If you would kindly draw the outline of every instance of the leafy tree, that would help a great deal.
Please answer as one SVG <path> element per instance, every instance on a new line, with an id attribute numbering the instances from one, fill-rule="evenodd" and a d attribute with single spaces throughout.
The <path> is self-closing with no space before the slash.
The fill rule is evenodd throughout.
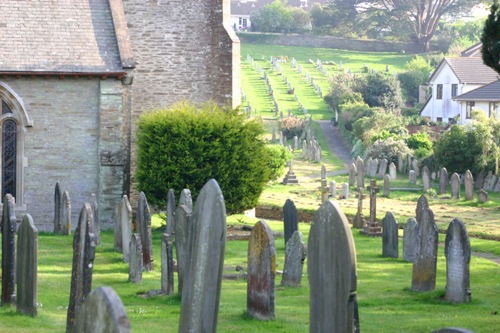
<path id="1" fill-rule="evenodd" d="M 310 14 L 313 27 L 316 30 L 329 33 L 336 29 L 340 33 L 350 31 L 352 30 L 354 19 L 357 13 L 355 7 L 351 4 L 345 4 L 334 2 L 328 2 L 323 5 L 317 2 L 313 4 Z"/>
<path id="2" fill-rule="evenodd" d="M 372 137 L 383 130 L 387 131 L 398 136 L 405 136 L 407 132 L 404 126 L 404 120 L 402 117 L 391 112 L 384 112 L 384 110 L 373 110 L 373 115 L 363 117 L 356 120 L 352 126 L 354 136 L 361 140 L 366 144 L 370 143 Z"/>
<path id="3" fill-rule="evenodd" d="M 366 81 L 360 81 L 354 90 L 361 93 L 365 102 L 371 107 L 375 107 L 379 106 L 389 110 L 395 110 L 400 108 L 404 105 L 403 101 L 401 88 L 399 80 L 393 76 L 386 76 L 379 73 L 371 74 L 366 77 Z"/>
<path id="4" fill-rule="evenodd" d="M 287 5 L 287 0 L 274 0 L 273 2 L 265 5 L 259 10 L 251 16 L 252 25 L 254 30 L 265 32 L 299 32 L 303 31 L 305 27 L 310 26 L 311 21 L 309 13 L 300 8 L 294 8 Z"/>
<path id="5" fill-rule="evenodd" d="M 332 79 L 332 84 L 330 93 L 325 97 L 325 101 L 331 106 L 335 109 L 339 110 L 341 105 L 348 103 L 364 103 L 362 96 L 358 93 L 354 92 L 354 86 L 355 88 L 357 78 L 355 76 L 349 75 L 346 73 L 340 73 L 342 74 L 335 75 Z"/>
<path id="6" fill-rule="evenodd" d="M 483 33 L 481 38 L 482 46 L 482 57 L 484 64 L 492 68 L 498 73 L 500 73 L 500 30 L 499 5 L 497 0 L 491 6 L 489 15 L 485 23 Z"/>
<path id="7" fill-rule="evenodd" d="M 366 150 L 366 156 L 379 159 L 387 159 L 389 164 L 392 162 L 396 164 L 398 160 L 398 155 L 401 154 L 404 156 L 411 152 L 406 145 L 403 140 L 396 140 L 392 137 L 390 137 L 385 140 L 378 140 Z"/>

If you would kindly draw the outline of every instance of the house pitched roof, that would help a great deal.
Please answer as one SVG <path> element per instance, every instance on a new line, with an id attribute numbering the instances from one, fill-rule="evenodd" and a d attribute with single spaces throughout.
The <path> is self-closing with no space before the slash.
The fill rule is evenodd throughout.
<path id="1" fill-rule="evenodd" d="M 481 57 L 482 55 L 481 48 L 482 50 L 482 44 L 483 43 L 479 42 L 475 44 L 466 49 L 460 53 L 460 56 L 463 57 Z"/>
<path id="2" fill-rule="evenodd" d="M 430 81 L 432 81 L 439 71 L 446 65 L 450 67 L 462 84 L 487 84 L 498 79 L 498 74 L 492 69 L 484 64 L 481 57 L 459 57 L 453 58 L 444 58 L 430 77 Z"/>
<path id="3" fill-rule="evenodd" d="M 0 72 L 5 73 L 11 72 L 52 73 L 105 73 L 122 72 L 125 65 L 124 59 L 120 58 L 120 46 L 127 44 L 128 35 L 119 20 L 113 22 L 113 15 L 117 8 L 122 10 L 121 1 L 110 0 L 65 0 L 51 1 L 33 0 L 29 1 L 9 0 L 1 0 L 0 5 L 0 12 L 4 19 L 0 25 Z M 114 27 L 122 31 L 118 31 L 119 41 Z"/>
<path id="4" fill-rule="evenodd" d="M 491 83 L 455 97 L 454 100 L 461 101 L 500 101 L 500 79 Z"/>

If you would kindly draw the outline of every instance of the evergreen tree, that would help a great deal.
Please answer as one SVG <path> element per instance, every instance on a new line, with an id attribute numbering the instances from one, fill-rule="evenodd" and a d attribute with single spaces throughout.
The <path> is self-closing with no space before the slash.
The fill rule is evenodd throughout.
<path id="1" fill-rule="evenodd" d="M 492 68 L 498 73 L 500 73 L 500 30 L 499 7 L 498 1 L 495 1 L 491 6 L 490 13 L 485 23 L 481 39 L 482 45 L 482 57 L 484 64 Z"/>

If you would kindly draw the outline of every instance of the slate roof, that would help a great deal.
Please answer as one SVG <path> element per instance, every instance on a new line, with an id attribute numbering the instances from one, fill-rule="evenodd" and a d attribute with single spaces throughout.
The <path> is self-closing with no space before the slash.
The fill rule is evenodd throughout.
<path id="1" fill-rule="evenodd" d="M 454 100 L 463 101 L 500 101 L 500 79 L 491 83 L 455 97 Z"/>
<path id="2" fill-rule="evenodd" d="M 481 57 L 457 57 L 455 58 L 444 58 L 439 65 L 437 70 L 433 73 L 430 79 L 432 81 L 433 77 L 439 72 L 439 69 L 443 67 L 445 63 L 448 64 L 461 83 L 474 84 L 488 84 L 498 79 L 498 74 L 492 69 L 484 64 Z"/>
<path id="3" fill-rule="evenodd" d="M 482 44 L 483 43 L 479 42 L 466 49 L 460 53 L 460 56 L 463 57 L 481 57 L 482 55 L 481 48 L 482 50 Z"/>
<path id="4" fill-rule="evenodd" d="M 0 12 L 2 16 L 0 23 L 0 72 L 21 72 L 94 73 L 119 72 L 123 71 L 109 0 L 59 0 L 55 1 L 37 0 L 24 1 L 14 0 L 0 0 Z"/>

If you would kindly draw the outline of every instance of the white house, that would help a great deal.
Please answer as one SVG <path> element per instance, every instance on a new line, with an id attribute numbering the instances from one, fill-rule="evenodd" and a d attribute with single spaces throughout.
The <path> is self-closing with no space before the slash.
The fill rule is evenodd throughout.
<path id="1" fill-rule="evenodd" d="M 500 116 L 499 108 L 500 102 L 500 79 L 491 83 L 475 89 L 455 97 L 454 100 L 459 103 L 460 113 L 460 124 L 467 124 L 473 119 L 472 110 L 481 110 L 489 117 L 495 117 L 498 119 Z"/>
<path id="2" fill-rule="evenodd" d="M 489 67 L 483 64 L 482 58 L 477 56 L 471 57 L 444 58 L 430 77 L 429 82 L 432 89 L 431 95 L 426 102 L 420 112 L 421 117 L 428 117 L 432 121 L 447 123 L 460 116 L 460 103 L 453 98 L 497 80 L 497 73 Z"/>

